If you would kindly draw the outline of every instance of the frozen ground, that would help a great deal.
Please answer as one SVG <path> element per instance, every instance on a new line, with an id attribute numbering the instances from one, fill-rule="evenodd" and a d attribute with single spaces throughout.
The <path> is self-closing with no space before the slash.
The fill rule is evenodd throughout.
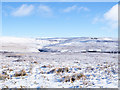
<path id="1" fill-rule="evenodd" d="M 0 56 L 1 56 L 0 60 L 0 88 L 118 88 L 118 44 L 117 39 L 109 38 L 88 38 L 84 37 L 80 38 L 38 38 L 34 39 L 16 38 L 11 38 L 10 41 L 7 37 L 3 37 L 3 39 L 0 39 L 1 43 Z"/>

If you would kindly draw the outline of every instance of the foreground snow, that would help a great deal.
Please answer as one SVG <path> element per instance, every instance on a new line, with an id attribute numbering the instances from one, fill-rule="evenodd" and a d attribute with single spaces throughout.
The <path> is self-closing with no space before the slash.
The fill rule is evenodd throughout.
<path id="1" fill-rule="evenodd" d="M 66 53 L 10 53 L 12 54 L 7 53 L 5 54 L 4 54 L 0 63 L 1 64 L 0 69 L 1 67 L 0 72 L 4 76 L 0 78 L 0 88 L 7 88 L 5 87 L 14 88 L 64 88 L 62 87 L 67 88 L 118 88 L 118 74 L 117 55 L 111 54 L 83 54 L 79 53 L 75 54 Z M 8 77 L 3 77 L 6 76 Z M 14 63 L 14 67 L 13 65 Z"/>
<path id="2" fill-rule="evenodd" d="M 118 44 L 116 39 L 108 38 L 39 38 L 35 39 L 27 38 L 18 38 L 10 37 L 12 38 L 5 37 L 1 37 L 3 38 L 0 38 L 1 43 L 0 54 L 0 88 L 118 88 L 118 53 L 110 52 L 113 51 L 118 51 Z M 42 49 L 40 53 L 38 49 Z"/>

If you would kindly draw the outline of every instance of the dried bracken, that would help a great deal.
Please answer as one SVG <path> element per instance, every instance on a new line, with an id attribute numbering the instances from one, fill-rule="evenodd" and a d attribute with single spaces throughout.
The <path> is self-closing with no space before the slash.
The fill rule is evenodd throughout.
<path id="1" fill-rule="evenodd" d="M 4 65 L 3 67 L 2 65 L 2 69 L 5 68 L 6 68 L 8 67 Z"/>
<path id="2" fill-rule="evenodd" d="M 14 76 L 16 77 L 23 76 L 27 76 L 27 74 L 24 69 L 19 72 L 16 72 Z"/>
<path id="3" fill-rule="evenodd" d="M 78 74 L 74 74 L 70 76 L 63 76 L 61 80 L 62 81 L 67 82 L 71 82 L 72 83 L 76 80 L 80 80 L 81 79 L 85 80 L 86 78 L 86 76 L 81 73 L 76 73 Z"/>
<path id="4" fill-rule="evenodd" d="M 67 72 L 70 70 L 66 67 L 64 68 L 56 68 L 56 72 L 57 74 Z"/>
<path id="5" fill-rule="evenodd" d="M 53 66 L 49 65 L 44 65 L 40 68 L 51 68 Z"/>
<path id="6" fill-rule="evenodd" d="M 10 79 L 9 78 L 9 76 L 7 75 L 0 74 L 0 80 Z"/>
<path id="7" fill-rule="evenodd" d="M 35 61 L 32 63 L 39 64 L 37 63 L 39 62 Z"/>
<path id="8" fill-rule="evenodd" d="M 8 69 L 9 71 L 13 71 L 13 69 Z"/>

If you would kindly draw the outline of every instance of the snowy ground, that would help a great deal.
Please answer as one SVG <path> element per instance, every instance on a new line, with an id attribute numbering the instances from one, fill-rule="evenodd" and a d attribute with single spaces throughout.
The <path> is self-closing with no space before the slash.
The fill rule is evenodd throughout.
<path id="1" fill-rule="evenodd" d="M 1 58 L 0 65 L 0 88 L 118 88 L 118 54 L 113 52 L 119 51 L 117 49 L 118 44 L 116 39 L 108 38 L 55 38 L 45 38 L 29 39 L 11 38 L 10 40 L 4 38 L 5 39 L 0 39 L 1 43 L 2 41 L 0 53 Z M 40 53 L 38 49 L 44 50 Z M 47 51 L 43 51 L 47 49 L 51 49 Z M 91 51 L 95 51 L 96 52 L 91 52 Z"/>

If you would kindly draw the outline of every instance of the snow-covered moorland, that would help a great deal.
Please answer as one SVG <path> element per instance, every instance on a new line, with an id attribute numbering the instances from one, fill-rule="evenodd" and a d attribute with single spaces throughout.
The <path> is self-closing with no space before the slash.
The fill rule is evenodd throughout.
<path id="1" fill-rule="evenodd" d="M 0 37 L 0 69 L 0 88 L 118 88 L 118 53 L 119 55 L 118 47 L 118 43 L 117 39 L 111 38 L 105 38 L 85 37 L 63 38 L 25 38 L 5 37 Z"/>

